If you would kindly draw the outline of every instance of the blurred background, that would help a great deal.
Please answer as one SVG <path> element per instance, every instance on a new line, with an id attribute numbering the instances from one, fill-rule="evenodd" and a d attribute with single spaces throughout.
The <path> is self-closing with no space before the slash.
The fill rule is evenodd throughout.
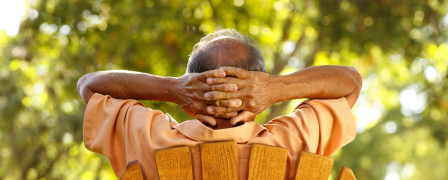
<path id="1" fill-rule="evenodd" d="M 225 28 L 233 28 L 256 39 L 262 47 L 269 75 L 286 74 L 311 66 L 320 65 L 342 65 L 356 67 L 363 77 L 363 88 L 359 99 L 352 111 L 356 119 L 357 136 L 354 141 L 337 152 L 330 179 L 335 179 L 342 165 L 351 167 L 359 180 L 368 179 L 402 180 L 411 179 L 448 179 L 448 120 L 447 66 L 448 62 L 448 31 L 447 0 L 385 0 L 367 1 L 345 0 L 305 0 L 301 1 L 275 0 L 207 0 L 203 1 L 189 0 L 134 0 L 113 1 L 106 0 L 0 0 L 0 179 L 112 179 L 116 178 L 106 157 L 85 150 L 82 137 L 82 125 L 85 106 L 76 89 L 77 81 L 82 75 L 95 71 L 121 69 L 145 72 L 162 76 L 180 76 L 184 74 L 189 53 L 194 45 L 206 34 Z M 291 111 L 302 100 L 295 100 L 275 105 L 258 116 L 256 121 L 260 123 Z M 147 101 L 143 101 L 147 106 L 167 112 L 179 121 L 192 119 L 175 104 Z"/>

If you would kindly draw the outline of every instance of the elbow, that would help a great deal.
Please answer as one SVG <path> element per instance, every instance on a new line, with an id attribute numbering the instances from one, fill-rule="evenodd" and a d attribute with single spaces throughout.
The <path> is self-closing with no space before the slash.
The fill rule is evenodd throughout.
<path id="1" fill-rule="evenodd" d="M 98 73 L 99 72 L 92 72 L 94 73 L 89 73 L 84 75 L 78 80 L 77 87 L 78 92 L 84 88 L 88 88 L 90 84 L 92 84 L 93 81 L 95 81 L 95 78 Z"/>
<path id="2" fill-rule="evenodd" d="M 87 74 L 83 76 L 78 80 L 77 85 L 77 90 L 80 95 L 82 95 L 82 93 L 81 93 L 84 88 L 86 87 L 87 81 L 88 78 L 90 74 Z"/>
<path id="3" fill-rule="evenodd" d="M 82 99 L 85 103 L 86 104 L 88 103 L 89 99 L 93 96 L 94 92 L 89 89 L 88 85 L 91 80 L 90 79 L 93 73 L 91 73 L 83 76 L 78 80 L 77 87 L 78 94 L 80 95 Z"/>
<path id="4" fill-rule="evenodd" d="M 351 93 L 346 96 L 345 96 L 347 101 L 349 104 L 350 108 L 353 108 L 360 94 L 360 92 L 362 88 L 362 77 L 358 71 L 355 68 L 351 67 L 347 67 L 351 70 L 350 71 L 353 87 L 353 91 L 352 89 Z"/>
<path id="5" fill-rule="evenodd" d="M 361 74 L 360 74 L 356 68 L 352 67 L 348 67 L 350 70 L 353 80 L 356 85 L 356 89 L 357 88 L 361 89 L 362 88 L 362 84 L 363 82 Z"/>

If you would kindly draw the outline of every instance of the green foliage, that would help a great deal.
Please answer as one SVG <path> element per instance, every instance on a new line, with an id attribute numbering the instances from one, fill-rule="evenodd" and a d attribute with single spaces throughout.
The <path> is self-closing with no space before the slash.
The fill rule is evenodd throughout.
<path id="1" fill-rule="evenodd" d="M 185 70 L 188 56 L 193 46 L 205 34 L 224 28 L 234 28 L 255 38 L 262 45 L 269 74 L 285 74 L 313 65 L 344 65 L 356 67 L 364 78 L 362 95 L 353 110 L 357 120 L 358 134 L 356 140 L 336 153 L 332 176 L 334 180 L 342 165 L 352 168 L 359 179 L 380 179 L 396 175 L 404 179 L 443 179 L 448 177 L 446 170 L 448 155 L 447 141 L 448 133 L 447 111 L 448 107 L 447 81 L 448 49 L 446 42 L 448 32 L 447 1 L 441 0 L 420 1 L 416 0 L 398 1 L 311 0 L 294 2 L 265 0 L 249 1 L 240 0 L 228 1 L 217 0 L 201 1 L 155 1 L 67 0 L 38 0 L 28 8 L 38 11 L 38 16 L 24 19 L 17 37 L 8 37 L 4 31 L 0 31 L 0 127 L 0 179 L 95 179 L 111 179 L 114 175 L 106 157 L 86 151 L 82 141 L 82 122 L 85 106 L 76 91 L 77 80 L 84 74 L 101 70 L 123 69 L 140 71 L 163 76 L 181 76 Z M 291 111 L 300 100 L 275 105 L 256 118 L 259 123 Z M 192 119 L 174 104 L 144 101 L 148 107 L 170 113 L 174 118 L 181 121 Z"/>

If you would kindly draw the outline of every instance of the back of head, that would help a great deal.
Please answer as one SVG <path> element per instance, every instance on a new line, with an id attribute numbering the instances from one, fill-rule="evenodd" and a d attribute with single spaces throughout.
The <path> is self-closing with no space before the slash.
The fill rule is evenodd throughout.
<path id="1" fill-rule="evenodd" d="M 227 66 L 236 67 L 251 71 L 259 71 L 266 72 L 264 59 L 259 46 L 256 42 L 249 37 L 240 33 L 233 29 L 223 29 L 215 32 L 204 37 L 194 46 L 189 58 L 187 69 L 187 73 L 199 73 L 210 70 L 216 69 L 220 67 Z"/>

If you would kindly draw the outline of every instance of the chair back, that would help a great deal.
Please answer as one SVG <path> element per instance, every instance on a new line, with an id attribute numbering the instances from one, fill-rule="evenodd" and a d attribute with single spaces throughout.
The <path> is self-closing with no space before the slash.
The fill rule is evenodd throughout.
<path id="1" fill-rule="evenodd" d="M 222 142 L 204 143 L 200 144 L 202 180 L 238 180 L 238 150 L 236 141 L 229 142 Z M 278 179 L 280 180 L 284 178 L 288 152 L 286 148 L 272 146 L 260 144 L 252 144 L 251 147 L 247 179 L 252 180 L 269 180 Z M 193 174 L 190 149 L 186 146 L 155 150 L 154 154 L 157 166 L 158 174 L 160 180 L 193 180 Z M 298 159 L 295 180 L 328 180 L 333 164 L 333 158 L 303 151 L 300 151 Z M 136 180 L 143 179 L 138 162 L 130 162 L 121 176 L 119 180 Z M 338 180 L 356 180 L 352 170 L 343 166 L 339 173 Z"/>

